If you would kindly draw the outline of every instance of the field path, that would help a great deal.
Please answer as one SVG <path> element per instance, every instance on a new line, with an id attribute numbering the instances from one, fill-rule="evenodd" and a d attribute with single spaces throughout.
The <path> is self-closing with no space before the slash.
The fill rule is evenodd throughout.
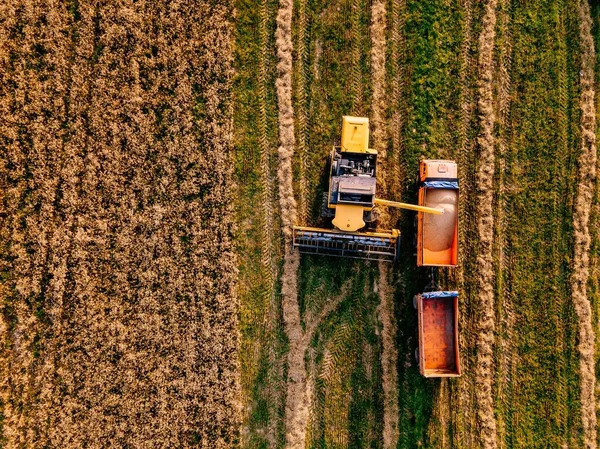
<path id="1" fill-rule="evenodd" d="M 580 38 L 582 55 L 580 76 L 581 90 L 580 104 L 582 117 L 581 122 L 582 130 L 581 153 L 579 159 L 579 177 L 574 214 L 574 234 L 575 238 L 572 280 L 572 297 L 579 323 L 579 346 L 581 377 L 581 395 L 584 444 L 587 449 L 595 449 L 597 445 L 597 425 L 595 395 L 595 368 L 594 364 L 595 348 L 595 336 L 592 324 L 592 314 L 590 302 L 587 295 L 587 284 L 589 277 L 589 259 L 590 239 L 589 222 L 596 175 L 596 162 L 597 156 L 595 128 L 596 130 L 594 75 L 595 51 L 593 38 L 591 34 L 591 18 L 588 1 L 579 1 Z"/>
<path id="2" fill-rule="evenodd" d="M 493 200 L 494 192 L 493 185 L 495 170 L 494 139 L 493 132 L 495 117 L 493 105 L 493 56 L 495 36 L 497 0 L 489 0 L 485 6 L 482 30 L 479 39 L 479 99 L 478 103 L 481 120 L 481 133 L 477 140 L 480 150 L 479 167 L 477 175 L 477 187 L 479 192 L 477 214 L 477 225 L 479 237 L 479 246 L 477 262 L 477 270 L 479 277 L 478 301 L 480 318 L 477 345 L 477 361 L 475 371 L 478 422 L 481 430 L 481 440 L 483 449 L 492 449 L 497 447 L 496 432 L 496 422 L 494 414 L 494 402 L 492 390 L 495 322 L 493 248 L 494 221 Z"/>

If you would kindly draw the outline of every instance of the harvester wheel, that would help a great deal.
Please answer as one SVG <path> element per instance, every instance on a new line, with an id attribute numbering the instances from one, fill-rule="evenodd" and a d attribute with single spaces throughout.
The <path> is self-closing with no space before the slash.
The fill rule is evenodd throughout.
<path id="1" fill-rule="evenodd" d="M 419 354 L 419 349 L 418 346 L 415 350 L 415 357 L 417 364 L 418 367 L 420 365 Z"/>
<path id="2" fill-rule="evenodd" d="M 326 218 L 332 218 L 336 215 L 335 214 L 334 210 L 330 209 L 328 206 L 328 197 L 329 193 L 327 192 L 323 192 L 322 206 L 321 209 L 321 217 Z"/>
<path id="3" fill-rule="evenodd" d="M 375 207 L 370 211 L 365 213 L 364 221 L 365 221 L 370 229 L 375 229 L 376 227 L 377 220 L 379 219 L 379 209 Z"/>
<path id="4" fill-rule="evenodd" d="M 414 295 L 413 298 L 413 305 L 414 309 L 417 309 L 417 295 Z"/>

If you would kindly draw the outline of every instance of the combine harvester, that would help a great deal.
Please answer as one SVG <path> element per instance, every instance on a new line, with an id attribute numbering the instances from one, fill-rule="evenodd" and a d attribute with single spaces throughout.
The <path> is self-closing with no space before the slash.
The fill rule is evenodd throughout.
<path id="1" fill-rule="evenodd" d="M 400 231 L 396 229 L 384 230 L 373 229 L 377 218 L 376 206 L 382 206 L 409 209 L 429 214 L 440 215 L 444 213 L 443 209 L 384 200 L 376 198 L 376 176 L 377 152 L 369 147 L 369 123 L 367 118 L 343 116 L 341 147 L 334 146 L 330 156 L 329 190 L 324 195 L 323 218 L 332 218 L 333 229 L 293 226 L 293 246 L 302 253 L 317 254 L 372 260 L 395 261 L 399 252 Z"/>
<path id="2" fill-rule="evenodd" d="M 398 229 L 378 230 L 375 226 L 377 219 L 377 206 L 392 207 L 417 211 L 417 265 L 431 267 L 432 281 L 426 290 L 437 289 L 434 279 L 434 267 L 456 267 L 458 260 L 458 190 L 457 166 L 453 161 L 421 160 L 418 183 L 419 187 L 418 205 L 395 202 L 376 198 L 376 176 L 377 152 L 369 147 L 369 123 L 367 118 L 343 116 L 341 147 L 334 146 L 330 156 L 329 190 L 324 195 L 322 218 L 332 219 L 332 228 L 293 226 L 293 246 L 303 253 L 394 262 L 399 254 L 400 233 Z M 427 377 L 451 377 L 460 375 L 458 344 L 458 292 L 428 291 L 415 296 L 414 305 L 418 310 L 419 332 L 419 347 L 417 353 L 421 374 Z"/>

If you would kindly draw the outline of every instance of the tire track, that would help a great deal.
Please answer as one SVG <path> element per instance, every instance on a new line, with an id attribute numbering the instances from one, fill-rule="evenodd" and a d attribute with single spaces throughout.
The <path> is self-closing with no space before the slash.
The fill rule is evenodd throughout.
<path id="1" fill-rule="evenodd" d="M 569 250 L 565 243 L 563 223 L 567 210 L 564 199 L 567 194 L 564 186 L 565 172 L 565 167 L 569 167 L 569 159 L 571 151 L 569 139 L 569 93 L 567 83 L 568 72 L 567 42 L 568 38 L 565 26 L 565 5 L 559 4 L 558 15 L 556 19 L 557 41 L 556 59 L 558 64 L 556 89 L 559 105 L 556 118 L 557 137 L 556 142 L 557 150 L 553 165 L 554 179 L 552 190 L 552 215 L 554 219 L 552 237 L 552 274 L 555 279 L 561 279 L 563 258 L 561 254 Z M 571 352 L 565 344 L 565 325 L 566 321 L 564 312 L 566 297 L 561 294 L 554 294 L 552 300 L 552 313 L 556 330 L 555 347 L 557 357 L 555 366 L 556 378 L 555 396 L 556 400 L 555 412 L 556 414 L 555 423 L 563 437 L 562 446 L 568 446 L 569 410 L 568 404 L 569 388 L 565 374 L 565 369 L 568 356 Z"/>
<path id="2" fill-rule="evenodd" d="M 279 134 L 280 145 L 278 150 L 279 158 L 278 174 L 279 188 L 279 199 L 285 248 L 282 278 L 282 306 L 285 332 L 289 341 L 287 385 L 287 393 L 285 411 L 285 429 L 286 447 L 292 449 L 304 449 L 306 442 L 306 430 L 309 414 L 307 391 L 307 376 L 304 364 L 304 351 L 302 326 L 298 300 L 297 274 L 299 266 L 299 252 L 291 250 L 292 227 L 297 220 L 297 207 L 293 190 L 293 174 L 292 167 L 295 141 L 292 99 L 292 30 L 293 0 L 280 0 L 277 14 L 276 43 L 278 61 L 277 68 L 276 90 L 278 102 Z"/>
<path id="3" fill-rule="evenodd" d="M 356 115 L 361 115 L 362 111 L 363 97 L 361 61 L 361 43 L 360 20 L 362 0 L 352 0 L 351 7 L 351 26 L 352 30 L 351 55 L 352 64 L 351 77 L 352 101 L 352 113 Z"/>
<path id="4" fill-rule="evenodd" d="M 389 278 L 391 269 L 382 262 L 379 265 L 379 280 L 378 293 L 380 301 L 378 309 L 378 317 L 382 327 L 382 351 L 381 355 L 383 396 L 383 449 L 392 449 L 397 447 L 399 435 L 398 374 L 397 370 L 398 352 L 396 345 L 396 337 L 397 333 L 394 321 L 394 309 L 393 290 Z"/>
<path id="5" fill-rule="evenodd" d="M 273 190 L 274 182 L 271 167 L 271 153 L 267 130 L 267 112 L 266 87 L 268 75 L 267 70 L 268 49 L 267 24 L 268 19 L 267 0 L 262 0 L 259 9 L 259 30 L 260 46 L 258 98 L 259 110 L 258 124 L 260 157 L 260 171 L 262 191 L 260 196 L 261 206 L 261 264 L 266 288 L 263 294 L 267 298 L 266 304 L 272 304 L 274 300 L 275 263 L 273 258 L 274 250 L 272 235 L 274 226 L 273 202 Z"/>
<path id="6" fill-rule="evenodd" d="M 501 132 L 497 140 L 498 183 L 497 188 L 498 193 L 496 225 L 495 230 L 497 266 L 496 281 L 496 294 L 501 312 L 498 318 L 503 335 L 499 342 L 500 350 L 497 393 L 499 402 L 507 409 L 512 406 L 511 398 L 507 397 L 511 389 L 511 384 L 516 366 L 516 357 L 513 342 L 514 337 L 515 315 L 508 285 L 505 281 L 511 265 L 508 261 L 504 250 L 507 244 L 506 230 L 508 226 L 505 214 L 506 207 L 506 185 L 512 185 L 513 179 L 506 180 L 506 162 L 509 149 L 508 135 L 509 129 L 509 115 L 511 100 L 511 79 L 510 70 L 512 63 L 512 44 L 509 12 L 511 7 L 511 0 L 501 0 L 499 4 L 500 10 L 498 19 L 502 40 L 499 44 L 496 114 Z M 498 424 L 498 439 L 504 442 L 507 431 L 507 422 L 503 418 Z"/>
<path id="7" fill-rule="evenodd" d="M 475 332 L 474 328 L 472 290 L 470 286 L 475 282 L 471 273 L 474 269 L 473 257 L 467 256 L 475 253 L 472 243 L 476 241 L 476 234 L 474 214 L 474 178 L 475 169 L 474 146 L 469 134 L 473 119 L 475 104 L 472 80 L 475 69 L 472 53 L 473 39 L 473 0 L 462 0 L 461 4 L 464 17 L 462 31 L 463 37 L 459 78 L 460 93 L 459 128 L 459 139 L 455 156 L 459 167 L 459 176 L 463 207 L 459 207 L 459 220 L 462 224 L 459 228 L 459 244 L 462 249 L 459 253 L 459 265 L 456 271 L 456 277 L 460 292 L 464 299 L 459 322 L 460 333 L 459 342 L 463 355 L 461 359 L 464 373 L 473 373 L 471 360 L 475 354 L 469 349 L 474 346 Z M 473 447 L 476 439 L 476 421 L 474 400 L 475 388 L 472 376 L 463 376 L 462 385 L 452 386 L 456 391 L 458 407 L 452 407 L 453 421 L 457 429 L 454 436 L 454 442 L 457 447 Z"/>
<path id="8" fill-rule="evenodd" d="M 573 271 L 571 281 L 572 297 L 579 324 L 579 348 L 581 377 L 581 397 L 584 444 L 587 449 L 595 449 L 597 445 L 597 424 L 595 394 L 595 335 L 592 323 L 592 314 L 590 302 L 587 295 L 587 284 L 589 277 L 589 259 L 590 239 L 589 221 L 596 176 L 596 152 L 595 79 L 594 67 L 596 54 L 591 30 L 592 24 L 588 0 L 579 1 L 580 40 L 582 54 L 580 75 L 581 93 L 580 103 L 581 111 L 581 125 L 582 131 L 581 152 L 578 162 L 579 167 L 577 192 L 574 211 L 574 254 Z"/>
<path id="9" fill-rule="evenodd" d="M 295 112 L 297 127 L 297 140 L 296 151 L 298 155 L 299 184 L 298 217 L 300 224 L 306 224 L 308 212 L 308 184 L 306 172 L 309 162 L 309 153 L 307 150 L 308 144 L 307 109 L 306 105 L 307 99 L 307 89 L 306 84 L 308 76 L 308 69 L 307 65 L 308 55 L 308 50 L 306 44 L 306 29 L 307 25 L 306 8 L 306 0 L 298 0 L 297 17 L 297 35 L 296 48 L 295 91 L 296 103 Z"/>
<path id="10" fill-rule="evenodd" d="M 477 352 L 477 364 L 475 368 L 476 384 L 477 411 L 481 442 L 484 449 L 497 448 L 496 431 L 496 422 L 494 414 L 494 401 L 492 389 L 493 380 L 495 317 L 493 248 L 494 228 L 494 214 L 493 207 L 495 164 L 494 146 L 495 140 L 493 135 L 495 120 L 493 92 L 493 74 L 494 70 L 493 57 L 495 36 L 497 0 L 489 0 L 485 5 L 482 30 L 479 39 L 479 99 L 478 104 L 481 123 L 481 133 L 477 140 L 480 151 L 479 168 L 477 174 L 478 201 L 477 212 L 477 226 L 479 238 L 479 247 L 477 260 L 478 286 L 478 307 L 480 316 L 478 325 Z"/>
<path id="11" fill-rule="evenodd" d="M 258 94 L 259 113 L 258 117 L 260 180 L 262 189 L 260 196 L 261 205 L 260 210 L 261 272 L 263 279 L 262 303 L 268 306 L 266 330 L 269 336 L 274 335 L 277 321 L 277 309 L 275 291 L 276 273 L 277 269 L 274 252 L 273 232 L 274 228 L 273 196 L 274 182 L 271 158 L 271 145 L 268 135 L 267 100 L 267 82 L 269 76 L 267 65 L 269 53 L 268 23 L 269 19 L 268 0 L 261 0 L 259 8 L 259 36 L 260 44 Z M 266 389 L 267 401 L 269 405 L 269 415 L 267 419 L 267 439 L 271 447 L 275 447 L 277 430 L 277 413 L 275 409 L 279 403 L 279 397 L 274 380 L 267 383 Z M 268 349 L 269 366 L 276 369 L 277 359 L 272 343 Z"/>
<path id="12" fill-rule="evenodd" d="M 402 167 L 402 155 L 404 151 L 404 143 L 402 135 L 402 131 L 406 120 L 406 102 L 404 97 L 404 93 L 406 89 L 406 80 L 407 72 L 404 67 L 405 60 L 406 44 L 404 32 L 403 33 L 406 17 L 406 0 L 393 0 L 390 4 L 391 10 L 391 54 L 394 77 L 393 77 L 391 89 L 391 102 L 393 106 L 393 110 L 391 118 L 390 130 L 392 141 L 392 157 L 391 161 L 392 169 L 392 179 L 390 183 L 391 189 L 395 192 L 401 192 L 401 180 L 405 179 Z"/>

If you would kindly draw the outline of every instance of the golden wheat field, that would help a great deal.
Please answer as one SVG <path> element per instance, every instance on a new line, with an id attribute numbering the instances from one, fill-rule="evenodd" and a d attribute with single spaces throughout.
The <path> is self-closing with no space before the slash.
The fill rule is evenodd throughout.
<path id="1" fill-rule="evenodd" d="M 598 448 L 600 348 L 600 199 L 596 136 L 599 86 L 600 4 L 586 0 L 207 0 L 158 0 L 0 0 L 0 448 L 20 448 L 395 449 Z M 339 143 L 342 115 L 370 118 L 370 146 L 377 151 L 377 197 L 416 204 L 415 179 L 421 159 L 456 160 L 460 187 L 457 269 L 437 269 L 439 288 L 458 291 L 461 378 L 423 378 L 416 361 L 417 316 L 411 299 L 429 284 L 429 272 L 415 265 L 413 212 L 390 209 L 378 217 L 380 228 L 401 230 L 399 257 L 395 264 L 297 253 L 292 247 L 292 226 L 321 226 L 322 193 L 328 189 L 327 159 L 332 146 Z"/>

